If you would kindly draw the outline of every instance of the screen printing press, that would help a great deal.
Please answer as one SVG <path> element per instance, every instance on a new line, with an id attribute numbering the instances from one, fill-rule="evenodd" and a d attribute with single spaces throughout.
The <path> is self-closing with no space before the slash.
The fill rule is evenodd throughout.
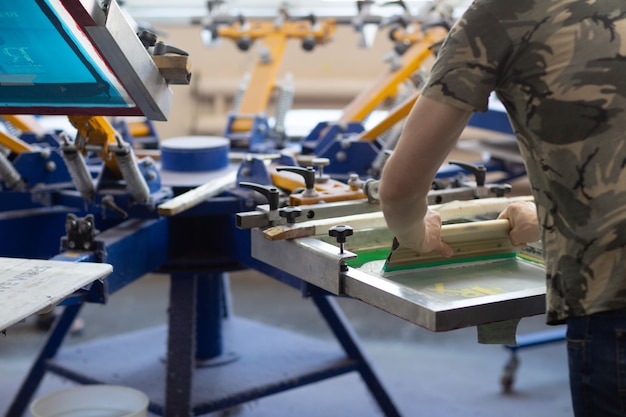
<path id="1" fill-rule="evenodd" d="M 136 33 L 115 1 L 31 0 L 0 5 L 0 33 L 11 51 L 0 59 L 1 66 L 12 70 L 0 76 L 3 117 L 12 128 L 0 133 L 2 184 L 1 228 L 11 239 L 1 243 L 0 253 L 7 258 L 51 259 L 12 275 L 0 275 L 0 293 L 20 291 L 24 278 L 64 288 L 57 294 L 38 286 L 45 300 L 16 315 L 0 312 L 0 317 L 10 319 L 0 329 L 58 302 L 65 306 L 7 410 L 6 416 L 22 416 L 47 371 L 79 383 L 115 383 L 140 389 L 150 397 L 149 412 L 165 416 L 206 414 L 350 372 L 358 372 L 385 416 L 400 415 L 349 326 L 334 303 L 333 295 L 354 297 L 435 332 L 477 325 L 483 342 L 510 341 L 517 319 L 544 312 L 543 267 L 514 251 L 502 258 L 423 268 L 392 274 L 380 274 L 392 242 L 377 205 L 364 196 L 358 176 L 341 185 L 331 181 L 317 185 L 316 160 L 321 181 L 323 165 L 332 168 L 316 151 L 306 163 L 297 164 L 292 155 L 248 156 L 234 160 L 229 153 L 229 142 L 221 138 L 197 149 L 195 137 L 161 144 L 158 160 L 134 154 L 133 138 L 120 134 L 106 117 L 139 116 L 151 120 L 166 120 L 173 96 L 168 84 L 190 84 L 188 55 L 143 31 Z M 230 316 L 227 272 L 245 268 L 253 268 L 300 290 L 312 299 L 341 346 L 338 354 L 301 337 Z M 108 296 L 152 271 L 171 275 L 167 325 L 60 349 L 65 337 L 85 302 L 106 303 Z M 56 131 L 42 137 L 23 127 L 16 115 L 66 115 L 77 134 Z M 480 190 L 503 195 L 504 188 L 488 187 L 476 177 L 476 187 L 435 194 L 433 204 L 455 211 L 450 199 L 475 199 Z M 330 149 L 341 145 L 340 155 L 362 165 L 364 155 L 347 149 L 372 149 L 372 142 L 333 140 Z M 276 190 L 276 199 L 254 211 L 258 198 L 249 189 L 264 188 Z M 477 199 L 497 213 L 514 199 Z M 349 198 L 338 202 L 323 194 L 319 205 L 311 196 L 316 189 Z M 291 191 L 289 206 L 278 208 L 278 188 Z M 501 228 L 495 245 L 504 241 Z M 39 42 L 44 35 L 53 46 Z M 292 174 L 298 181 L 277 174 Z M 256 331 L 265 337 L 250 337 Z"/>
<path id="2" fill-rule="evenodd" d="M 477 326 L 479 343 L 491 343 L 514 344 L 517 324 L 521 318 L 541 314 L 545 311 L 545 272 L 540 260 L 541 248 L 537 246 L 528 246 L 522 249 L 500 250 L 508 239 L 506 224 L 492 244 L 494 249 L 489 248 L 476 227 L 489 222 L 463 223 L 455 255 L 450 259 L 438 262 L 424 262 L 418 267 L 386 268 L 393 238 L 386 226 L 382 214 L 366 202 L 350 202 L 300 208 L 306 217 L 315 219 L 298 223 L 259 227 L 267 213 L 262 210 L 238 214 L 238 226 L 251 229 L 251 252 L 254 259 L 302 279 L 333 294 L 352 297 L 434 332 L 446 331 L 466 327 Z M 472 218 L 497 215 L 510 202 L 531 197 L 501 197 L 464 201 L 456 201 L 430 206 L 440 212 L 444 222 L 465 222 Z"/>

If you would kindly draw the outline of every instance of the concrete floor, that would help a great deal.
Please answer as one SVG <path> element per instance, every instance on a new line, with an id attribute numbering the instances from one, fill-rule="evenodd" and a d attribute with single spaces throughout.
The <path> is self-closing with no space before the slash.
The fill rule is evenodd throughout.
<path id="1" fill-rule="evenodd" d="M 504 367 L 510 356 L 510 351 L 501 346 L 477 344 L 475 328 L 439 333 L 427 331 L 351 298 L 337 300 L 361 340 L 363 348 L 399 410 L 405 416 L 559 417 L 572 415 L 568 387 L 566 355 L 564 341 L 520 350 L 520 365 L 512 392 L 504 394 L 500 381 Z M 254 271 L 231 273 L 230 280 L 233 310 L 236 316 L 271 325 L 335 346 L 335 341 L 313 304 L 296 290 Z M 341 376 L 261 399 L 215 415 L 258 417 L 378 416 L 382 414 L 356 372 Z M 153 274 L 139 280 L 113 295 L 107 305 L 87 305 L 80 314 L 87 324 L 83 334 L 70 337 L 63 346 L 66 350 L 90 341 L 103 340 L 113 335 L 140 330 L 165 323 L 169 282 L 169 276 Z M 33 318 L 8 329 L 6 336 L 0 336 L 0 415 L 3 415 L 46 335 L 34 328 Z M 48 373 L 34 398 L 74 384 Z M 542 315 L 521 320 L 519 335 L 553 328 L 544 325 Z"/>

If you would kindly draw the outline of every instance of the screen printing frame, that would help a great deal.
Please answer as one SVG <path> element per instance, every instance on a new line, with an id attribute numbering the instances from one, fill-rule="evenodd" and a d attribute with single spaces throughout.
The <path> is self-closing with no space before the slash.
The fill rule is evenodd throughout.
<path id="1" fill-rule="evenodd" d="M 434 291 L 421 285 L 408 285 L 402 280 L 376 272 L 350 267 L 343 267 L 344 262 L 356 259 L 358 248 L 390 246 L 392 236 L 388 230 L 377 229 L 357 232 L 346 241 L 346 250 L 341 254 L 337 245 L 332 243 L 330 238 L 320 236 L 268 242 L 261 229 L 251 229 L 251 251 L 252 257 L 332 293 L 352 297 L 431 331 L 437 332 L 509 321 L 545 313 L 545 268 L 541 265 L 518 257 L 497 261 L 507 263 L 505 269 L 517 269 L 514 283 L 506 272 L 501 273 L 497 265 L 485 266 L 485 276 L 478 278 L 462 275 L 469 270 L 462 268 L 438 268 L 435 273 L 439 275 L 444 286 L 442 291 Z M 461 286 L 474 291 L 473 296 L 448 296 L 452 292 L 445 289 L 445 283 L 452 281 L 462 282 Z M 433 271 L 418 269 L 410 272 L 414 277 L 415 282 L 419 283 L 421 275 L 430 274 L 431 284 Z M 476 288 L 484 289 L 482 295 Z M 486 287 L 485 280 L 491 283 Z M 475 269 L 481 265 L 473 265 Z"/>
<path id="2" fill-rule="evenodd" d="M 102 95 L 91 103 L 82 96 L 81 103 L 72 103 L 59 92 L 65 91 L 62 85 L 30 85 L 17 74 L 17 78 L 12 78 L 5 68 L 5 83 L 0 83 L 0 113 L 7 114 L 137 116 L 144 116 L 152 120 L 166 120 L 171 106 L 172 93 L 166 81 L 115 1 L 109 2 L 105 12 L 94 0 L 29 0 L 37 5 L 62 37 L 81 61 L 85 67 L 96 79 L 94 91 L 100 91 L 101 84 L 105 81 L 118 99 L 117 103 L 102 103 Z M 7 98 L 9 93 L 13 93 L 23 90 L 25 96 L 38 98 L 37 93 L 47 93 L 46 101 L 41 103 L 36 100 L 31 103 L 11 103 Z M 57 64 L 62 67 L 65 63 L 60 58 Z M 47 60 L 45 64 L 50 65 L 51 60 Z M 45 45 L 45 40 L 40 41 Z"/>

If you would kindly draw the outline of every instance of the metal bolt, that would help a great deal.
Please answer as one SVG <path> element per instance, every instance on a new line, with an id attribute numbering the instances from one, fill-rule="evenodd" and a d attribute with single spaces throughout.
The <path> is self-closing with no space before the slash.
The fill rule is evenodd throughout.
<path id="1" fill-rule="evenodd" d="M 86 232 L 90 230 L 91 226 L 92 226 L 90 222 L 86 221 L 84 222 L 82 222 L 79 224 L 79 228 L 80 232 Z"/>
<path id="2" fill-rule="evenodd" d="M 296 220 L 294 220 L 302 214 L 302 210 L 298 207 L 291 206 L 287 207 L 286 207 L 279 210 L 279 216 L 282 217 L 286 218 L 288 224 L 294 224 Z"/>
<path id="3" fill-rule="evenodd" d="M 337 241 L 340 245 L 340 254 L 344 254 L 344 246 L 347 237 L 353 235 L 353 231 L 352 227 L 345 225 L 339 225 L 329 228 L 329 236 L 335 237 Z"/>
<path id="4" fill-rule="evenodd" d="M 66 222 L 66 231 L 69 232 L 73 230 L 76 226 L 76 222 L 75 220 L 71 220 L 71 221 Z"/>
<path id="5" fill-rule="evenodd" d="M 328 158 L 314 158 L 312 161 L 313 165 L 315 165 L 317 169 L 317 174 L 316 181 L 318 183 L 322 183 L 326 182 L 329 178 L 328 175 L 324 175 L 324 167 L 330 165 L 330 159 Z"/>
<path id="6" fill-rule="evenodd" d="M 336 161 L 341 162 L 345 162 L 347 159 L 347 155 L 345 152 L 341 151 L 340 151 L 336 153 L 335 156 Z"/>
<path id="7" fill-rule="evenodd" d="M 359 189 L 361 186 L 361 182 L 358 174 L 350 174 L 347 183 L 349 185 L 350 189 L 355 190 Z"/>

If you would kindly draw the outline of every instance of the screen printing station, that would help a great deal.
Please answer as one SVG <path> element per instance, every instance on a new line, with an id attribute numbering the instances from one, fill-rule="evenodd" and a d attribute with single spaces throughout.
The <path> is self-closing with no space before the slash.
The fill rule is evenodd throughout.
<path id="1" fill-rule="evenodd" d="M 170 84 L 189 84 L 191 71 L 185 51 L 158 41 L 152 32 L 135 32 L 114 1 L 100 3 L 83 0 L 32 0 L 0 5 L 0 32 L 5 41 L 0 66 L 0 94 L 7 131 L 1 133 L 0 176 L 2 181 L 0 223 L 4 235 L 15 237 L 0 244 L 0 295 L 13 294 L 20 309 L 4 303 L 0 311 L 0 325 L 10 338 L 12 325 L 27 316 L 61 304 L 63 309 L 6 413 L 7 417 L 23 416 L 47 371 L 81 384 L 105 383 L 129 386 L 143 391 L 150 398 L 149 412 L 166 416 L 201 415 L 351 372 L 358 372 L 385 416 L 400 415 L 334 299 L 338 296 L 355 298 L 434 332 L 477 326 L 479 342 L 512 343 L 518 319 L 544 312 L 544 280 L 539 247 L 513 248 L 507 242 L 508 225 L 490 219 L 512 201 L 529 197 L 506 197 L 506 185 L 486 182 L 484 168 L 458 163 L 471 177 L 446 178 L 445 187 L 431 192 L 430 201 L 446 221 L 446 237 L 455 242 L 456 256 L 448 262 L 390 250 L 393 242 L 377 203 L 377 180 L 343 172 L 335 179 L 322 171 L 336 161 L 307 156 L 303 165 L 296 155 L 277 149 L 272 153 L 232 150 L 230 138 L 192 137 L 161 144 L 158 154 L 140 157 L 131 137 L 122 136 L 111 124 L 108 117 L 137 116 L 166 121 L 172 98 Z M 228 271 L 252 268 L 297 289 L 312 300 L 338 341 L 337 347 L 231 315 L 228 301 Z M 61 349 L 64 339 L 84 303 L 103 303 L 119 289 L 153 271 L 171 275 L 167 325 Z M 73 138 L 64 130 L 40 132 L 29 115 L 64 115 L 75 129 Z M 307 17 L 305 31 L 314 29 L 315 20 Z"/>

